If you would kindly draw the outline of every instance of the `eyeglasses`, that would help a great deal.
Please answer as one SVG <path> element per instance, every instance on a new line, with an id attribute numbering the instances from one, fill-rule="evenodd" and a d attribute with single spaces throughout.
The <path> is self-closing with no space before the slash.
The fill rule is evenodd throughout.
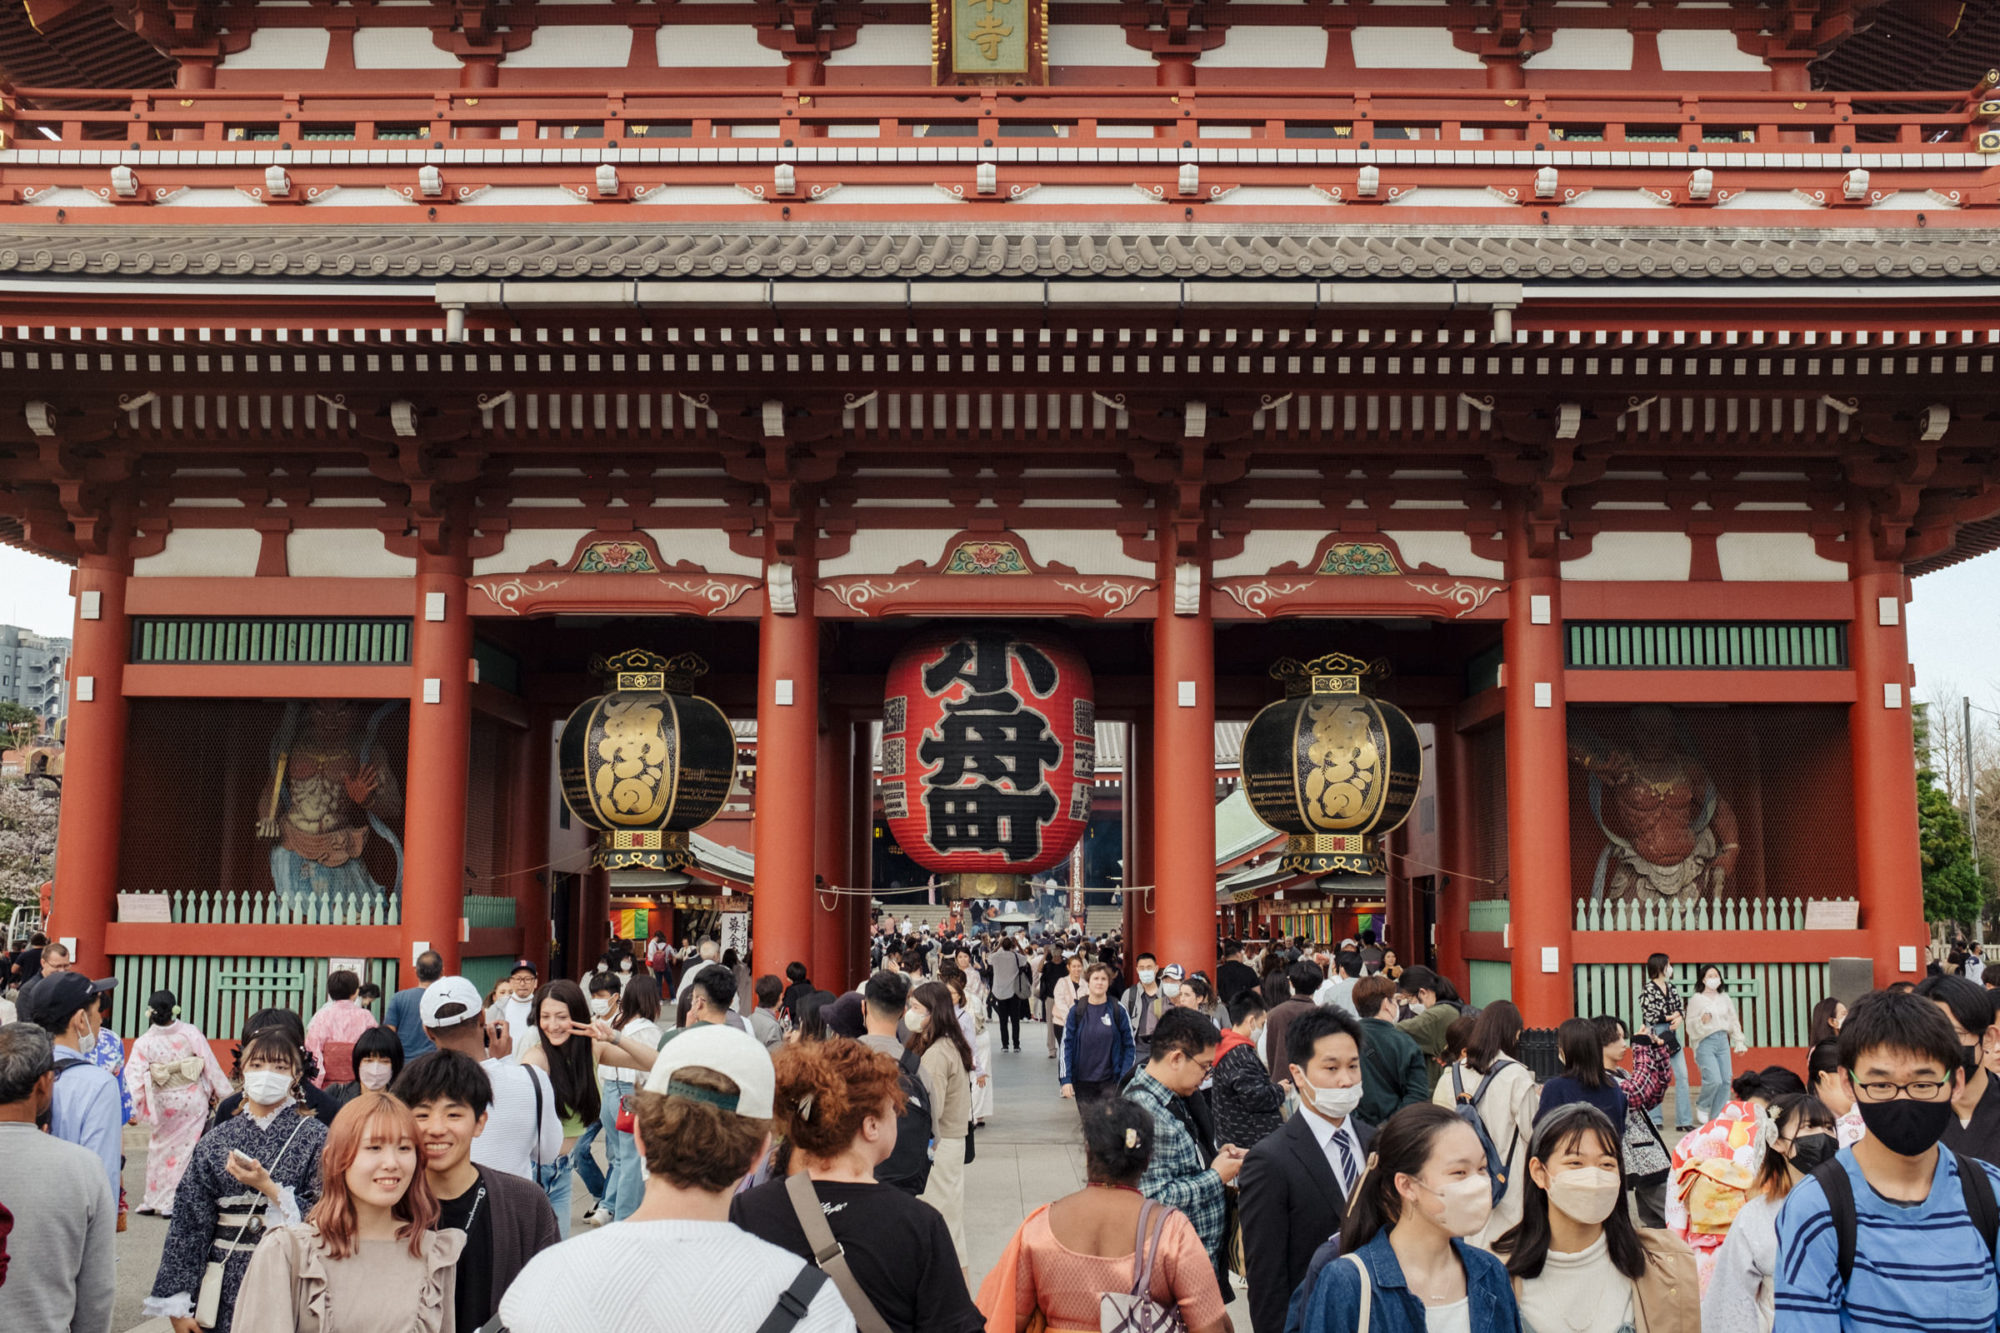
<path id="1" fill-rule="evenodd" d="M 1951 1082 L 1924 1080 L 1902 1083 L 1884 1081 L 1862 1082 L 1850 1068 L 1849 1073 L 1857 1093 L 1864 1100 L 1872 1103 L 1893 1100 L 1900 1094 L 1916 1101 L 1930 1102 L 1940 1100 L 1940 1094 L 1947 1094 L 1952 1086 Z"/>

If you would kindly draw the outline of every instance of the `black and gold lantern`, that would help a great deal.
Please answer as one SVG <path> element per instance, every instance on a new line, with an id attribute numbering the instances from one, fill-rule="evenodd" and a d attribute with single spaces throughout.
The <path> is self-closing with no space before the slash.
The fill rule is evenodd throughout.
<path id="1" fill-rule="evenodd" d="M 1281 868 L 1314 876 L 1381 876 L 1385 869 L 1376 839 L 1401 825 L 1415 802 L 1422 775 L 1422 747 L 1413 724 L 1401 710 L 1366 693 L 1364 683 L 1387 678 L 1387 662 L 1366 663 L 1345 653 L 1332 653 L 1303 663 L 1287 657 L 1271 667 L 1271 675 L 1285 683 L 1286 698 L 1261 710 L 1246 730 L 1241 754 L 1246 793 L 1256 814 L 1267 824 L 1290 835 Z"/>
<path id="2" fill-rule="evenodd" d="M 609 678 L 615 690 L 585 701 L 567 718 L 559 744 L 559 769 L 564 801 L 575 817 L 601 833 L 592 862 L 610 869 L 635 868 L 665 871 L 693 865 L 688 832 L 712 820 L 723 809 L 734 780 L 737 747 L 729 720 L 715 704 L 692 694 L 694 680 L 707 672 L 707 663 L 692 653 L 669 658 L 640 649 L 590 663 Z"/>

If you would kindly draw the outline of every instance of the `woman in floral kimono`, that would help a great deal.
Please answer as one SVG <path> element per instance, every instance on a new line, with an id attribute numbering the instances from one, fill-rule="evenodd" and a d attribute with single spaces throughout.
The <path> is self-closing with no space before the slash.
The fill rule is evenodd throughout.
<path id="1" fill-rule="evenodd" d="M 266 1229 L 299 1223 L 320 1195 L 320 1159 L 328 1130 L 302 1098 L 305 1064 L 302 1050 L 284 1029 L 268 1028 L 252 1033 L 240 1050 L 243 1092 L 237 1112 L 222 1120 L 195 1144 L 177 1193 L 152 1292 L 141 1306 L 146 1318 L 168 1317 L 175 1333 L 198 1333 L 204 1328 L 229 1333 L 237 1296 L 250 1260 Z M 204 1279 L 212 1263 L 217 1271 L 204 1302 Z M 212 1309 L 212 1325 L 200 1317 Z"/>
<path id="2" fill-rule="evenodd" d="M 181 1021 L 172 991 L 156 991 L 149 999 L 151 1027 L 134 1042 L 125 1071 L 125 1084 L 138 1119 L 151 1127 L 145 1193 L 137 1212 L 170 1215 L 174 1197 L 194 1146 L 202 1136 L 212 1104 L 230 1093 L 232 1087 L 203 1034 L 192 1025 Z"/>

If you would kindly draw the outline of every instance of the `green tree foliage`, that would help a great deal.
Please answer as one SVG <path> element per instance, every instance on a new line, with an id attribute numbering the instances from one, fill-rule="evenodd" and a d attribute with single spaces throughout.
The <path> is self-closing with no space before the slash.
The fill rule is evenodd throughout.
<path id="1" fill-rule="evenodd" d="M 1989 888 L 1977 862 L 1961 812 L 1953 805 L 1947 792 L 1936 783 L 1934 774 L 1927 768 L 1916 773 L 1925 918 L 1929 921 L 1973 922 L 1984 909 Z"/>

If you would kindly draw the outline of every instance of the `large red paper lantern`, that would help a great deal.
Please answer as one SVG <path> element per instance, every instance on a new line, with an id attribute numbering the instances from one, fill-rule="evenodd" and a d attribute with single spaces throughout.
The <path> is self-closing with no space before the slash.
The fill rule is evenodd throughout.
<path id="1" fill-rule="evenodd" d="M 888 669 L 882 739 L 882 791 L 887 822 L 899 846 L 917 865 L 949 877 L 953 896 L 1025 897 L 1023 877 L 1063 862 L 1088 826 L 1095 762 L 1093 681 L 1088 665 L 1069 645 L 1050 636 L 1004 628 L 976 627 L 927 633 L 906 645 Z"/>

